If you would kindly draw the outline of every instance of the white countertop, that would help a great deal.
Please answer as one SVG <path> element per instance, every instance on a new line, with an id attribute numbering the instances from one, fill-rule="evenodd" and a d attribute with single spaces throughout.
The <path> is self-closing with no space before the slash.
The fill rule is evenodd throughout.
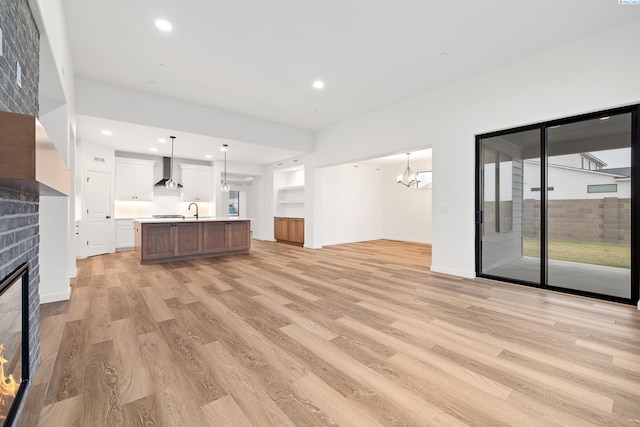
<path id="1" fill-rule="evenodd" d="M 240 217 L 220 217 L 202 216 L 197 219 L 193 216 L 186 216 L 184 219 L 180 218 L 137 218 L 133 220 L 142 223 L 166 223 L 189 222 L 218 222 L 241 221 L 248 221 L 254 218 Z"/>

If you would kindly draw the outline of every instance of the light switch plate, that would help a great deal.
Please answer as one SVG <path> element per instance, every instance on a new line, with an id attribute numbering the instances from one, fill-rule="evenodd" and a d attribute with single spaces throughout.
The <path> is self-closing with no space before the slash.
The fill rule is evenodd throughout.
<path id="1" fill-rule="evenodd" d="M 21 67 L 19 62 L 17 62 L 16 65 L 16 83 L 21 89 L 22 85 L 22 80 L 21 71 Z"/>

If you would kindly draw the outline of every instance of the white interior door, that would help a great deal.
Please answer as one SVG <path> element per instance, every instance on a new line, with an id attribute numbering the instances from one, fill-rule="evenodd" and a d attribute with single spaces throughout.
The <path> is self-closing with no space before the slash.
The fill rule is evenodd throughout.
<path id="1" fill-rule="evenodd" d="M 108 253 L 110 248 L 111 220 L 110 174 L 103 172 L 91 171 L 87 171 L 85 191 L 86 201 L 86 221 L 87 225 L 86 240 L 87 256 L 93 256 Z"/>

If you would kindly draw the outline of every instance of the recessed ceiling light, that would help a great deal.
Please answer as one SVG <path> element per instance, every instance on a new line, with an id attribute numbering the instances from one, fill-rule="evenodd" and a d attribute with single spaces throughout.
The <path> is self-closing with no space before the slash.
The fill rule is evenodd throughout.
<path id="1" fill-rule="evenodd" d="M 155 147 L 151 147 L 149 150 L 152 152 L 157 152 L 158 150 L 159 149 Z"/>
<path id="2" fill-rule="evenodd" d="M 602 121 L 610 119 L 610 116 L 603 116 L 605 117 L 601 117 L 600 120 Z"/>
<path id="3" fill-rule="evenodd" d="M 211 154 L 207 154 L 206 153 L 205 158 L 210 159 L 213 157 Z"/>
<path id="4" fill-rule="evenodd" d="M 109 136 L 113 135 L 111 134 L 113 133 L 109 130 L 102 130 L 102 132 L 100 132 L 104 135 Z"/>
<path id="5" fill-rule="evenodd" d="M 167 141 L 167 140 L 163 138 L 159 138 L 157 141 L 160 143 L 166 143 Z"/>
<path id="6" fill-rule="evenodd" d="M 313 82 L 313 87 L 316 89 L 320 89 L 324 88 L 324 82 L 320 81 L 321 80 L 317 80 Z"/>
<path id="7" fill-rule="evenodd" d="M 163 19 L 157 19 L 155 22 L 156 27 L 160 30 L 166 32 L 168 32 L 172 30 L 172 24 L 169 22 Z"/>

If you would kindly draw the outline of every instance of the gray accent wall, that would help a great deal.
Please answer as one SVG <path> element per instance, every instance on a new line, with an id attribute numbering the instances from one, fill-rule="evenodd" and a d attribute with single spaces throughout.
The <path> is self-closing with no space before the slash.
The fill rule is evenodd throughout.
<path id="1" fill-rule="evenodd" d="M 39 32 L 27 0 L 0 0 L 0 27 L 2 31 L 2 56 L 0 56 L 0 110 L 37 116 L 39 111 L 38 98 L 39 68 Z M 24 262 L 29 262 L 29 340 L 31 377 L 33 378 L 40 361 L 39 312 L 39 195 L 22 193 L 12 189 L 0 188 L 0 278 L 4 278 Z M 21 86 L 17 82 L 17 64 L 21 65 Z M 2 149 L 5 137 L 0 132 L 0 156 L 2 156 Z"/>

